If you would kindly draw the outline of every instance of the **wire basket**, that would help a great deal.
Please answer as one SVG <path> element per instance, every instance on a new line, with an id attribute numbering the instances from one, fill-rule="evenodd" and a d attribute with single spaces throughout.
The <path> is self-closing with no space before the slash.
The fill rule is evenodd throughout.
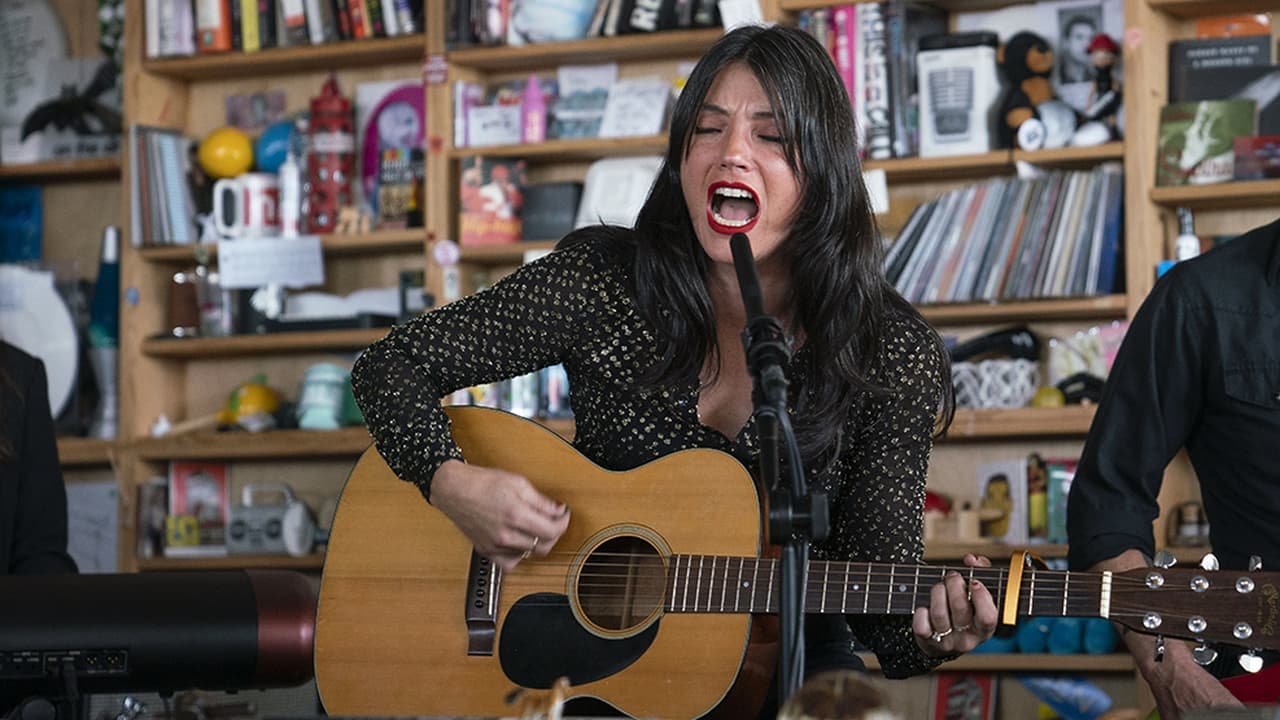
<path id="1" fill-rule="evenodd" d="M 1014 408 L 1027 406 L 1039 385 L 1039 375 L 1038 362 L 1022 359 L 988 359 L 977 363 L 957 362 L 952 365 L 952 377 L 956 392 L 956 406 L 964 408 Z"/>

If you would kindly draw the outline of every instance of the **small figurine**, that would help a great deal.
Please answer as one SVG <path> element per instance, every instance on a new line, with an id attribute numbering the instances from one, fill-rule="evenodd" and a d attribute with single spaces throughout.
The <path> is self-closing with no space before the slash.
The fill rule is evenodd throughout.
<path id="1" fill-rule="evenodd" d="M 1072 139 L 1072 144 L 1078 146 L 1100 144 L 1120 138 L 1120 133 L 1117 126 L 1117 117 L 1121 110 L 1121 93 L 1114 80 L 1113 70 L 1118 54 L 1118 47 L 1111 37 L 1104 33 L 1098 33 L 1089 45 L 1090 61 L 1095 70 L 1094 89 L 1088 106 L 1082 114 L 1082 122 Z"/>

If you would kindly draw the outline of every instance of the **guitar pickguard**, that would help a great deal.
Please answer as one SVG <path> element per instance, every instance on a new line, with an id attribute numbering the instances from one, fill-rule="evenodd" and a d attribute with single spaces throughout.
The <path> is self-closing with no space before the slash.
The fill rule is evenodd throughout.
<path id="1" fill-rule="evenodd" d="M 624 670 L 641 657 L 652 644 L 657 634 L 660 621 L 653 623 L 636 635 L 618 639 L 605 639 L 589 632 L 580 625 L 572 612 L 567 595 L 552 593 L 537 593 L 523 597 L 513 605 L 507 614 L 501 628 L 498 657 L 504 674 L 517 685 L 534 689 L 549 689 L 558 677 L 567 676 L 571 685 L 576 686 L 606 678 Z"/>

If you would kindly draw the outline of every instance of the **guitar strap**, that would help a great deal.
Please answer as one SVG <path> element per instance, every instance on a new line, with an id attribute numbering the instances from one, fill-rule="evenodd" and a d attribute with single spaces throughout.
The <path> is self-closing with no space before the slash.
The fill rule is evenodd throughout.
<path id="1" fill-rule="evenodd" d="M 1276 662 L 1256 673 L 1247 673 L 1226 678 L 1221 681 L 1225 687 L 1243 703 L 1252 703 L 1269 704 L 1280 703 L 1280 662 Z"/>

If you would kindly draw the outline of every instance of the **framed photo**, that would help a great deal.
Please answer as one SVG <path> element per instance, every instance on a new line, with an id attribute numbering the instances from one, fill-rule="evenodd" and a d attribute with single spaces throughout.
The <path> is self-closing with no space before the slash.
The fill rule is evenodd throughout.
<path id="1" fill-rule="evenodd" d="M 995 716 L 997 678 L 993 672 L 936 672 L 933 677 L 930 720 L 993 720 Z"/>
<path id="2" fill-rule="evenodd" d="M 166 539 L 164 554 L 169 557 L 226 555 L 226 529 L 229 522 L 230 496 L 230 470 L 226 463 L 191 461 L 172 461 L 169 470 L 169 514 L 166 520 Z"/>

